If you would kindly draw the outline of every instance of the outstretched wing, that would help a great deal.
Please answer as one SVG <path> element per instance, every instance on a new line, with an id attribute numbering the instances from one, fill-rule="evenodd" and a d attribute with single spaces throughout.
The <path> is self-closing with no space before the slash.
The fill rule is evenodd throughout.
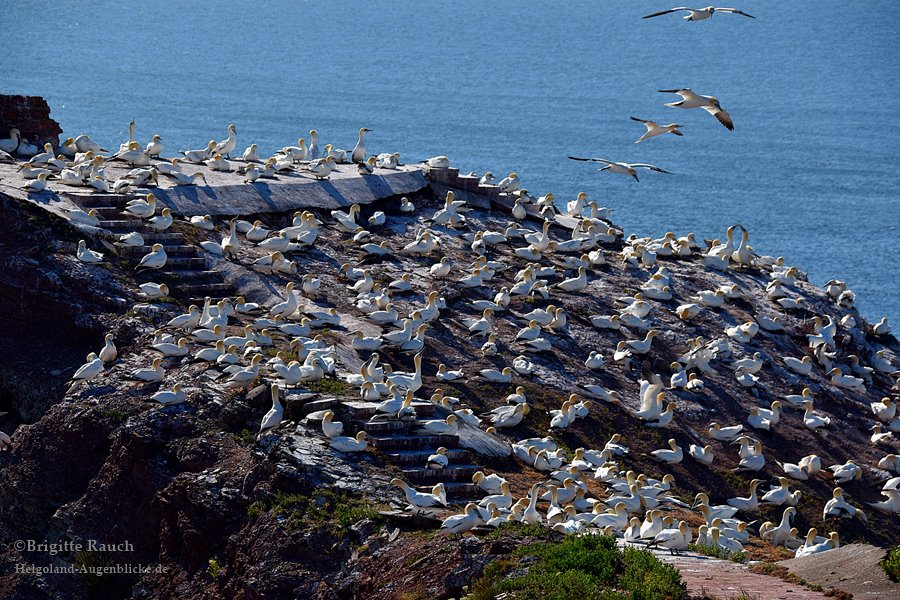
<path id="1" fill-rule="evenodd" d="M 630 119 L 638 122 L 645 123 L 651 122 L 637 117 L 631 116 Z"/>
<path id="2" fill-rule="evenodd" d="M 630 165 L 634 168 L 635 167 L 641 167 L 646 168 L 653 171 L 670 174 L 674 174 L 673 173 L 653 165 L 645 163 L 634 163 Z"/>
<path id="3" fill-rule="evenodd" d="M 605 159 L 568 156 L 569 159 L 579 161 L 597 162 L 609 165 L 614 164 L 612 161 L 605 160 Z"/>
<path id="4" fill-rule="evenodd" d="M 706 111 L 712 115 L 725 127 L 730 131 L 734 130 L 733 122 L 728 112 L 722 108 L 716 107 L 703 107 Z"/>
<path id="5" fill-rule="evenodd" d="M 735 14 L 739 14 L 743 16 L 751 18 L 756 18 L 749 14 L 737 9 L 731 8 L 716 8 L 716 12 L 723 12 Z"/>
<path id="6" fill-rule="evenodd" d="M 643 19 L 646 19 L 664 15 L 667 14 L 680 11 L 689 11 L 692 9 L 685 7 L 678 7 L 659 12 L 644 16 Z"/>

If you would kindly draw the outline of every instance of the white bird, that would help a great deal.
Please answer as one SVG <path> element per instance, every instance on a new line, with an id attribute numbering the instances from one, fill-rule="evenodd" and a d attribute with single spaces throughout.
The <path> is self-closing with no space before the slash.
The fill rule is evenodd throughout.
<path id="1" fill-rule="evenodd" d="M 152 282 L 149 282 L 138 285 L 141 291 L 148 299 L 154 299 L 167 297 L 169 294 L 169 287 L 165 284 L 157 284 Z"/>
<path id="2" fill-rule="evenodd" d="M 654 121 L 641 119 L 632 115 L 631 120 L 643 123 L 647 130 L 635 143 L 639 143 L 647 139 L 667 133 L 671 133 L 678 136 L 682 136 L 684 135 L 680 130 L 681 125 L 677 124 L 660 125 Z"/>
<path id="3" fill-rule="evenodd" d="M 682 97 L 681 101 L 670 103 L 665 103 L 666 106 L 685 109 L 702 108 L 717 119 L 721 124 L 729 130 L 733 130 L 734 126 L 729 113 L 722 108 L 717 98 L 713 96 L 707 96 L 699 95 L 688 88 L 680 89 L 668 89 L 659 91 L 665 93 L 675 93 Z"/>
<path id="4" fill-rule="evenodd" d="M 96 353 L 91 352 L 86 356 L 86 361 L 75 373 L 72 377 L 71 384 L 80 381 L 89 381 L 104 371 L 104 363 L 98 356 Z"/>
<path id="5" fill-rule="evenodd" d="M 666 449 L 654 450 L 649 454 L 656 459 L 671 464 L 677 464 L 681 462 L 683 458 L 683 452 L 674 439 L 669 439 L 668 444 L 670 449 Z"/>
<path id="6" fill-rule="evenodd" d="M 95 264 L 103 262 L 104 255 L 101 253 L 87 248 L 85 240 L 80 240 L 78 243 L 78 247 L 76 252 L 76 256 L 79 261 L 90 264 Z"/>
<path id="7" fill-rule="evenodd" d="M 152 247 L 150 252 L 143 256 L 139 264 L 135 269 L 147 268 L 148 269 L 159 269 L 165 266 L 168 257 L 162 244 L 156 243 Z"/>
<path id="8" fill-rule="evenodd" d="M 235 150 L 236 144 L 236 127 L 234 124 L 230 124 L 227 129 L 227 136 L 225 140 L 218 142 L 214 148 L 214 152 L 221 155 L 224 155 L 230 158 L 230 153 Z"/>
<path id="9" fill-rule="evenodd" d="M 419 492 L 397 477 L 391 480 L 391 485 L 399 487 L 403 490 L 410 507 L 415 508 L 426 508 L 441 505 L 446 506 L 447 503 L 443 484 L 438 484 L 432 489 L 431 493 L 425 493 Z"/>
<path id="10" fill-rule="evenodd" d="M 689 21 L 699 21 L 709 19 L 716 12 L 736 14 L 751 18 L 756 18 L 751 15 L 734 8 L 724 8 L 710 6 L 703 8 L 696 8 L 678 7 L 650 14 L 641 18 L 646 19 L 664 15 L 676 12 L 684 11 L 690 13 L 683 19 Z"/>
<path id="11" fill-rule="evenodd" d="M 150 367 L 138 369 L 131 372 L 131 376 L 132 378 L 148 382 L 161 382 L 164 378 L 164 371 L 161 365 L 163 359 L 159 357 L 153 359 Z"/>
<path id="12" fill-rule="evenodd" d="M 357 164 L 366 162 L 366 151 L 364 139 L 366 133 L 371 132 L 371 129 L 364 128 L 360 128 L 359 133 L 358 140 L 351 154 L 351 161 Z"/>
<path id="13" fill-rule="evenodd" d="M 25 185 L 24 189 L 29 193 L 37 193 L 41 192 L 45 190 L 47 186 L 47 181 L 48 173 L 44 173 L 42 172 L 37 175 L 36 179 L 30 181 Z"/>
<path id="14" fill-rule="evenodd" d="M 478 505 L 469 502 L 464 509 L 463 513 L 449 516 L 443 520 L 440 529 L 441 533 L 446 535 L 463 533 L 470 530 L 479 525 L 485 523 L 481 515 Z"/>
<path id="15" fill-rule="evenodd" d="M 600 163 L 606 165 L 598 169 L 602 171 L 607 170 L 614 173 L 632 176 L 636 181 L 639 181 L 636 168 L 645 168 L 649 170 L 664 173 L 671 174 L 671 172 L 647 163 L 635 163 L 615 162 L 604 159 L 596 158 L 588 158 L 569 156 L 568 158 L 572 160 L 594 162 Z"/>
<path id="16" fill-rule="evenodd" d="M 330 440 L 330 446 L 337 451 L 348 453 L 355 452 L 361 452 L 367 449 L 368 443 L 366 439 L 367 435 L 365 431 L 359 431 L 355 437 L 343 436 L 338 436 Z"/>
<path id="17" fill-rule="evenodd" d="M 183 403 L 186 399 L 186 392 L 183 391 L 180 383 L 176 383 L 171 390 L 162 390 L 158 391 L 151 396 L 152 400 L 164 405 L 174 405 Z"/>

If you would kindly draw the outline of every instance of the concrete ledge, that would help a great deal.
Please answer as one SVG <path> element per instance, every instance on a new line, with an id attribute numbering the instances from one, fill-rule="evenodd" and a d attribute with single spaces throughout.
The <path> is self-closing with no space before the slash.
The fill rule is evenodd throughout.
<path id="1" fill-rule="evenodd" d="M 421 169 L 412 167 L 395 170 L 380 170 L 375 174 L 363 177 L 356 174 L 357 167 L 353 165 L 340 165 L 327 181 L 298 175 L 286 175 L 277 180 L 258 180 L 252 184 L 237 182 L 224 185 L 196 186 L 161 187 L 153 190 L 159 203 L 172 209 L 173 213 L 188 216 L 209 214 L 213 216 L 228 215 L 242 215 L 272 212 L 286 212 L 302 208 L 335 209 L 355 204 L 369 204 L 381 199 L 402 194 L 410 194 L 424 189 L 428 184 Z"/>

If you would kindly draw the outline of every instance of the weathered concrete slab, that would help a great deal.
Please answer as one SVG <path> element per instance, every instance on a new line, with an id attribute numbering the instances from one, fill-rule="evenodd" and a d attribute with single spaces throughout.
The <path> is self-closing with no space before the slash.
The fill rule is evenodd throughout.
<path id="1" fill-rule="evenodd" d="M 423 171 L 414 167 L 403 167 L 397 170 L 378 170 L 375 174 L 364 177 L 358 175 L 356 165 L 339 165 L 328 180 L 318 180 L 309 175 L 294 173 L 279 176 L 278 180 L 259 180 L 252 184 L 244 184 L 240 176 L 229 173 L 217 173 L 208 176 L 209 186 L 191 186 L 161 187 L 154 190 L 157 200 L 177 213 L 187 216 L 209 214 L 213 216 L 226 215 L 241 215 L 274 212 L 285 212 L 301 208 L 335 209 L 355 204 L 368 204 L 387 197 L 419 191 L 427 186 Z"/>
<path id="2" fill-rule="evenodd" d="M 428 183 L 420 166 L 402 166 L 395 170 L 377 169 L 373 175 L 359 176 L 356 165 L 339 164 L 327 180 L 319 180 L 304 171 L 279 174 L 277 179 L 260 179 L 252 184 L 243 183 L 243 175 L 236 172 L 215 172 L 202 165 L 186 165 L 182 169 L 187 173 L 203 172 L 209 185 L 201 186 L 175 186 L 173 180 L 161 175 L 157 187 L 130 188 L 129 193 L 145 194 L 150 191 L 154 192 L 161 207 L 169 207 L 175 214 L 189 216 L 209 214 L 213 216 L 229 216 L 288 211 L 307 208 L 336 209 L 354 204 L 369 204 L 381 199 L 397 195 L 414 193 L 427 187 Z M 64 186 L 57 180 L 50 180 L 46 191 L 35 194 L 27 194 L 24 189 L 27 182 L 17 170 L 21 163 L 13 164 L 0 164 L 0 191 L 20 199 L 26 199 L 59 214 L 62 209 L 76 207 L 71 197 L 91 194 L 90 188 Z M 126 174 L 132 168 L 121 163 L 112 163 L 106 167 L 107 178 L 112 181 Z M 240 161 L 231 161 L 235 167 L 245 164 Z"/>

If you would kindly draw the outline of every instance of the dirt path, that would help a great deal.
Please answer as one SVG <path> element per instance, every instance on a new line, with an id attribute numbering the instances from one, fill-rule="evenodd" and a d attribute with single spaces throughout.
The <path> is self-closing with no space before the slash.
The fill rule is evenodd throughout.
<path id="1" fill-rule="evenodd" d="M 673 556 L 665 552 L 656 552 L 659 559 L 676 567 L 687 585 L 689 592 L 696 596 L 706 596 L 723 600 L 735 599 L 743 595 L 754 600 L 823 600 L 827 597 L 822 593 L 812 591 L 804 587 L 789 583 L 774 577 L 752 573 L 746 565 L 689 553 Z"/>

